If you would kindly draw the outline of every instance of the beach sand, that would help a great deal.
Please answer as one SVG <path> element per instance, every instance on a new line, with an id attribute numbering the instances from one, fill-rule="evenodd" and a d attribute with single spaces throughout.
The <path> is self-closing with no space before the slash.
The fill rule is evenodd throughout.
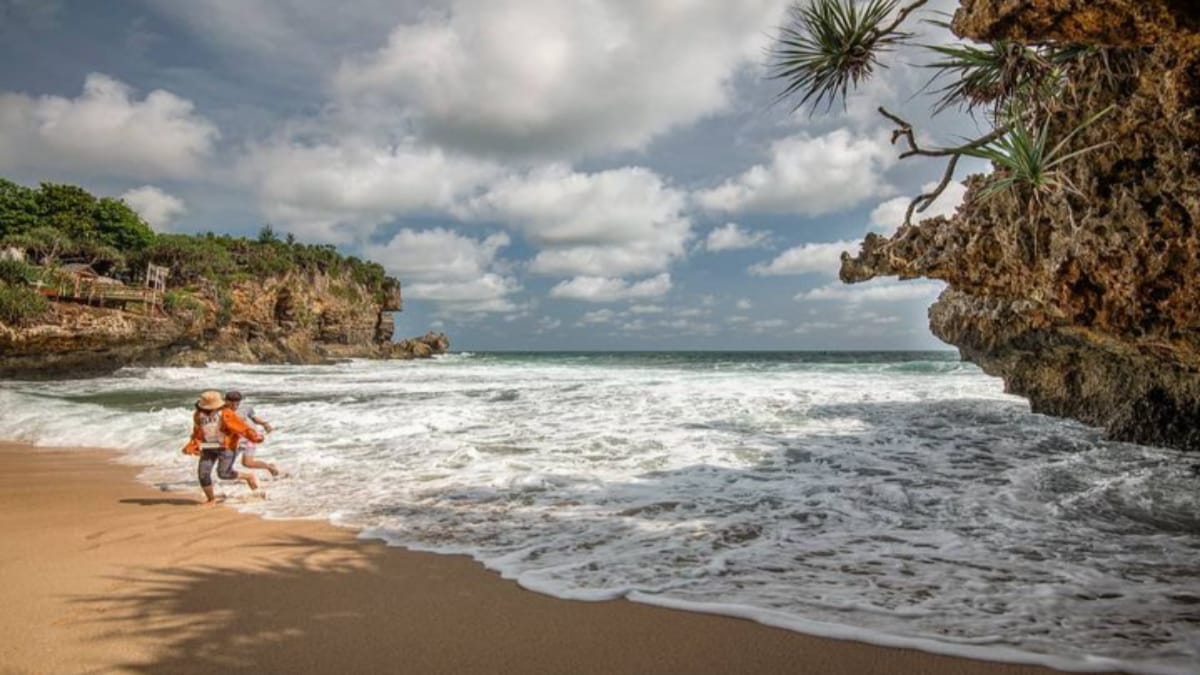
<path id="1" fill-rule="evenodd" d="M 661 609 L 625 601 L 589 603 L 560 600 L 526 591 L 465 557 L 418 553 L 354 539 L 353 533 L 315 521 L 267 521 L 226 508 L 198 507 L 199 491 L 167 494 L 135 482 L 136 469 L 114 463 L 108 451 L 41 449 L 0 442 L 0 673 L 206 673 L 251 671 L 261 673 L 820 673 L 973 673 L 1002 675 L 1054 672 L 1034 667 L 981 662 L 806 636 L 739 619 Z"/>

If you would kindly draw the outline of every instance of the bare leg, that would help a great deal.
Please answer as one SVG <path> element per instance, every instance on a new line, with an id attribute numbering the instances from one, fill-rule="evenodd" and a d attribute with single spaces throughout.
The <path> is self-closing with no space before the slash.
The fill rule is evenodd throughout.
<path id="1" fill-rule="evenodd" d="M 214 493 L 214 488 L 210 485 L 203 485 L 202 489 L 205 495 L 206 499 L 202 506 L 211 506 L 217 503 Z"/>
<path id="2" fill-rule="evenodd" d="M 277 467 L 270 463 L 252 458 L 243 454 L 242 459 L 242 463 L 244 467 L 256 469 L 264 469 L 269 471 L 273 478 L 279 476 L 279 471 Z"/>
<path id="3" fill-rule="evenodd" d="M 248 487 L 252 490 L 258 490 L 258 483 L 253 473 L 249 472 L 245 473 L 239 473 L 238 478 L 247 482 Z"/>

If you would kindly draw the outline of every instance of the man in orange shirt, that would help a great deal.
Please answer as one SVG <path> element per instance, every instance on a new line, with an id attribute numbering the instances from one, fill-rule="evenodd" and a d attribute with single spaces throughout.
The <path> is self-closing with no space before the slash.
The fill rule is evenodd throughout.
<path id="1" fill-rule="evenodd" d="M 184 454 L 199 455 L 198 477 L 208 505 L 216 503 L 212 483 L 212 468 L 216 464 L 218 477 L 224 480 L 245 480 L 250 490 L 257 490 L 258 484 L 252 472 L 240 473 L 233 469 L 240 437 L 257 443 L 262 441 L 263 437 L 239 417 L 236 412 L 228 407 L 219 392 L 210 390 L 202 393 L 195 406 L 191 439 L 183 449 Z"/>

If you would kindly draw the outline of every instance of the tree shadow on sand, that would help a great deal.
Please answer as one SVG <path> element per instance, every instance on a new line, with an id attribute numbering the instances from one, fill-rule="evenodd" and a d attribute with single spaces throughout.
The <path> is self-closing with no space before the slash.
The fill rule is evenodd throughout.
<path id="1" fill-rule="evenodd" d="M 114 579 L 114 591 L 75 599 L 82 608 L 79 629 L 94 629 L 92 640 L 120 656 L 112 670 L 130 673 L 302 672 L 335 673 L 382 672 L 439 673 L 778 672 L 783 664 L 811 661 L 814 669 L 792 668 L 793 672 L 868 672 L 895 653 L 846 646 L 814 659 L 809 638 L 736 620 L 621 603 L 578 603 L 530 593 L 511 583 L 502 583 L 465 557 L 414 553 L 377 544 L 290 536 L 261 543 L 249 569 L 220 567 L 146 568 Z"/>
<path id="2" fill-rule="evenodd" d="M 144 506 L 185 506 L 194 507 L 198 506 L 201 502 L 195 499 L 179 498 L 127 498 L 119 500 L 120 503 Z"/>

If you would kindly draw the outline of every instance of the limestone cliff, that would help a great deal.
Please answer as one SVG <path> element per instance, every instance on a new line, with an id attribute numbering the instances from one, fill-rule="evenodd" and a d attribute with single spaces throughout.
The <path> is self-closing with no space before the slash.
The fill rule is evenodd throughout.
<path id="1" fill-rule="evenodd" d="M 937 218 L 902 228 L 890 239 L 869 234 L 858 256 L 843 256 L 842 279 L 851 283 L 879 276 L 924 277 L 946 280 L 948 288 L 930 309 L 931 330 L 989 373 L 1002 377 L 1009 391 L 1029 398 L 1034 410 L 1102 426 L 1115 438 L 1200 451 L 1200 196 L 1200 3 L 1190 0 L 964 0 L 952 24 L 956 32 L 968 38 L 1077 42 L 1117 48 L 1122 64 L 1071 84 L 1084 104 L 1059 114 L 1053 123 L 1055 131 L 1074 128 L 1088 114 L 1112 105 L 1114 110 L 1078 136 L 1079 146 L 1111 142 L 1065 167 L 1079 194 L 1066 193 L 1032 204 L 1026 195 L 1008 193 L 977 200 L 983 177 L 970 178 L 966 202 L 951 219 Z"/>
<path id="2" fill-rule="evenodd" d="M 449 346 L 446 336 L 434 333 L 397 343 L 393 342 L 393 312 L 401 307 L 400 288 L 378 298 L 347 274 L 334 276 L 318 273 L 294 272 L 261 280 L 243 279 L 220 291 L 213 287 L 195 289 L 193 293 L 169 292 L 164 312 L 152 313 L 61 302 L 52 303 L 50 313 L 35 324 L 19 327 L 0 325 L 0 377 L 57 377 L 105 373 L 126 365 L 202 365 L 209 360 L 272 363 L 319 363 L 342 358 L 415 358 L 445 352 Z"/>

